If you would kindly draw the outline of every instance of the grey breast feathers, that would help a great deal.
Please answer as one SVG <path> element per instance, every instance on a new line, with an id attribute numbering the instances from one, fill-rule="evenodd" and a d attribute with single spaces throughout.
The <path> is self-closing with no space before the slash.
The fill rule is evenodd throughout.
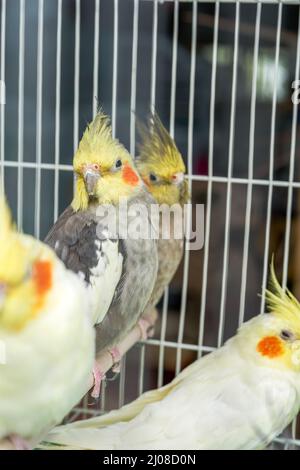
<path id="1" fill-rule="evenodd" d="M 130 330 L 134 326 L 141 316 L 148 302 L 153 289 L 157 274 L 158 265 L 157 246 L 157 240 L 153 239 L 146 239 L 140 238 L 136 239 L 130 238 L 120 240 L 120 250 L 124 258 L 122 276 L 117 287 L 113 301 L 109 311 L 102 323 L 97 329 L 97 353 L 100 353 L 102 349 L 111 347 L 118 343 Z M 128 209 L 134 204 L 141 204 L 145 206 L 149 209 L 151 203 L 155 201 L 146 192 L 130 201 Z M 148 217 L 144 224 L 150 225 L 151 221 Z"/>

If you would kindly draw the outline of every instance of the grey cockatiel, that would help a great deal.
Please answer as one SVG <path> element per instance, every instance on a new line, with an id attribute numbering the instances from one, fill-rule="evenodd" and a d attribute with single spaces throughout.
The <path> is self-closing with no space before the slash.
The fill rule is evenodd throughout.
<path id="1" fill-rule="evenodd" d="M 183 254 L 184 242 L 183 237 L 175 239 L 175 224 L 183 226 L 183 217 L 175 218 L 173 212 L 171 215 L 170 238 L 163 238 L 162 233 L 162 214 L 172 206 L 177 205 L 182 208 L 189 200 L 189 195 L 188 184 L 184 177 L 186 169 L 181 155 L 174 141 L 164 127 L 157 114 L 154 114 L 150 117 L 148 127 L 140 125 L 140 132 L 142 140 L 139 149 L 139 155 L 136 160 L 136 164 L 139 172 L 149 191 L 157 202 L 162 208 L 160 215 L 160 235 L 158 241 L 158 253 L 159 265 L 157 277 L 155 285 L 147 308 L 151 308 L 157 304 L 163 294 L 165 289 L 172 279 L 182 258 Z"/>
<path id="2" fill-rule="evenodd" d="M 56 254 L 63 260 L 66 266 L 84 278 L 91 296 L 93 305 L 92 313 L 96 327 L 96 347 L 98 355 L 105 350 L 110 350 L 114 360 L 117 361 L 115 346 L 131 329 L 139 319 L 152 293 L 157 271 L 157 243 L 150 230 L 154 233 L 150 220 L 150 212 L 146 211 L 154 201 L 144 185 L 135 168 L 131 157 L 124 147 L 112 137 L 109 119 L 100 112 L 86 129 L 74 158 L 74 169 L 76 176 L 75 196 L 73 202 L 60 217 L 46 238 L 46 242 L 55 249 Z M 131 231 L 136 227 L 144 232 L 141 236 L 123 233 L 128 227 Z M 136 203 L 141 210 L 133 210 Z M 123 212 L 119 215 L 120 206 Z"/>

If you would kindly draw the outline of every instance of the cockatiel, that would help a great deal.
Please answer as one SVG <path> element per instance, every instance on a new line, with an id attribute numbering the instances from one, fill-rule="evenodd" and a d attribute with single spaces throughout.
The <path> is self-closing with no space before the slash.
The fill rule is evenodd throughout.
<path id="1" fill-rule="evenodd" d="M 132 403 L 118 410 L 101 417 L 75 423 L 55 429 L 48 435 L 47 442 L 52 444 L 49 448 L 57 448 L 106 449 L 262 449 L 282 432 L 297 414 L 300 406 L 300 304 L 290 292 L 282 289 L 278 282 L 272 268 L 271 277 L 272 291 L 267 291 L 266 296 L 271 313 L 257 316 L 240 327 L 236 336 L 229 340 L 223 347 L 200 359 L 184 370 L 168 386 L 146 393 Z"/>
<path id="2" fill-rule="evenodd" d="M 0 344 L 2 353 L 0 363 L 0 440 L 5 437 L 10 438 L 17 449 L 26 445 L 24 441 L 34 442 L 47 433 L 52 427 L 61 422 L 64 417 L 80 400 L 85 393 L 92 371 L 95 351 L 94 342 L 95 335 L 86 299 L 84 283 L 73 273 L 67 270 L 51 249 L 34 238 L 18 233 L 12 225 L 10 213 L 3 196 L 0 196 Z"/>
<path id="3" fill-rule="evenodd" d="M 143 312 L 152 292 L 157 272 L 157 241 L 152 231 L 150 208 L 155 202 L 147 190 L 135 167 L 130 155 L 126 150 L 112 135 L 109 119 L 100 111 L 87 127 L 74 157 L 74 169 L 76 176 L 75 196 L 72 203 L 59 218 L 47 237 L 46 242 L 52 247 L 68 268 L 79 274 L 85 279 L 93 301 L 92 315 L 96 326 L 96 343 L 97 355 L 107 350 L 111 353 L 114 363 L 119 361 L 117 345 L 135 325 Z M 96 387 L 92 396 L 99 395 L 99 386 L 104 372 L 95 370 Z M 144 231 L 135 238 L 129 231 L 128 235 L 123 231 L 138 226 Z"/>
<path id="4" fill-rule="evenodd" d="M 147 308 L 154 307 L 159 301 L 163 294 L 165 289 L 172 279 L 178 267 L 183 255 L 184 242 L 183 237 L 179 238 L 175 238 L 175 222 L 174 213 L 171 212 L 170 219 L 171 223 L 169 236 L 163 239 L 162 220 L 164 212 L 174 205 L 180 205 L 182 209 L 189 200 L 189 196 L 188 183 L 184 176 L 186 169 L 181 155 L 174 141 L 164 127 L 158 115 L 155 112 L 149 119 L 148 127 L 144 126 L 140 124 L 139 128 L 141 136 L 141 142 L 139 146 L 139 155 L 136 159 L 136 164 L 139 172 L 149 191 L 161 208 L 160 217 L 160 235 L 158 241 L 158 256 L 159 264 L 157 277 L 155 285 Z M 183 217 L 179 222 L 183 225 Z"/>

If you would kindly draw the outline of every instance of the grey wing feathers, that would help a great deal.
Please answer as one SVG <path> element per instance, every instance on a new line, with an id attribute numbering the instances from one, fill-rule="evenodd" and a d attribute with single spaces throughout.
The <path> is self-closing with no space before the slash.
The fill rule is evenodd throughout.
<path id="1" fill-rule="evenodd" d="M 59 218 L 46 237 L 45 242 L 54 249 L 58 257 L 63 261 L 67 268 L 76 273 L 83 273 L 87 283 L 90 280 L 91 270 L 97 266 L 99 259 L 99 251 L 101 240 L 98 236 L 99 230 L 96 217 L 92 212 L 88 211 L 75 213 L 71 207 L 68 207 Z M 91 240 L 95 240 L 95 243 L 91 243 Z M 98 240 L 98 247 L 96 242 Z"/>

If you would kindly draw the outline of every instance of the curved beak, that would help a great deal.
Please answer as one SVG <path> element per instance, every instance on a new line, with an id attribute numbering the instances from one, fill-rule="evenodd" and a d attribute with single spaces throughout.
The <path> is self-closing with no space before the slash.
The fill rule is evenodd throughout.
<path id="1" fill-rule="evenodd" d="M 178 172 L 180 173 L 175 173 L 172 178 L 172 180 L 173 184 L 178 185 L 180 185 L 184 180 L 185 175 L 184 174 L 183 172 Z"/>
<path id="2" fill-rule="evenodd" d="M 100 178 L 100 171 L 95 169 L 93 165 L 86 165 L 83 169 L 83 175 L 87 192 L 89 196 L 93 196 L 95 192 L 95 190 L 97 183 Z"/>

